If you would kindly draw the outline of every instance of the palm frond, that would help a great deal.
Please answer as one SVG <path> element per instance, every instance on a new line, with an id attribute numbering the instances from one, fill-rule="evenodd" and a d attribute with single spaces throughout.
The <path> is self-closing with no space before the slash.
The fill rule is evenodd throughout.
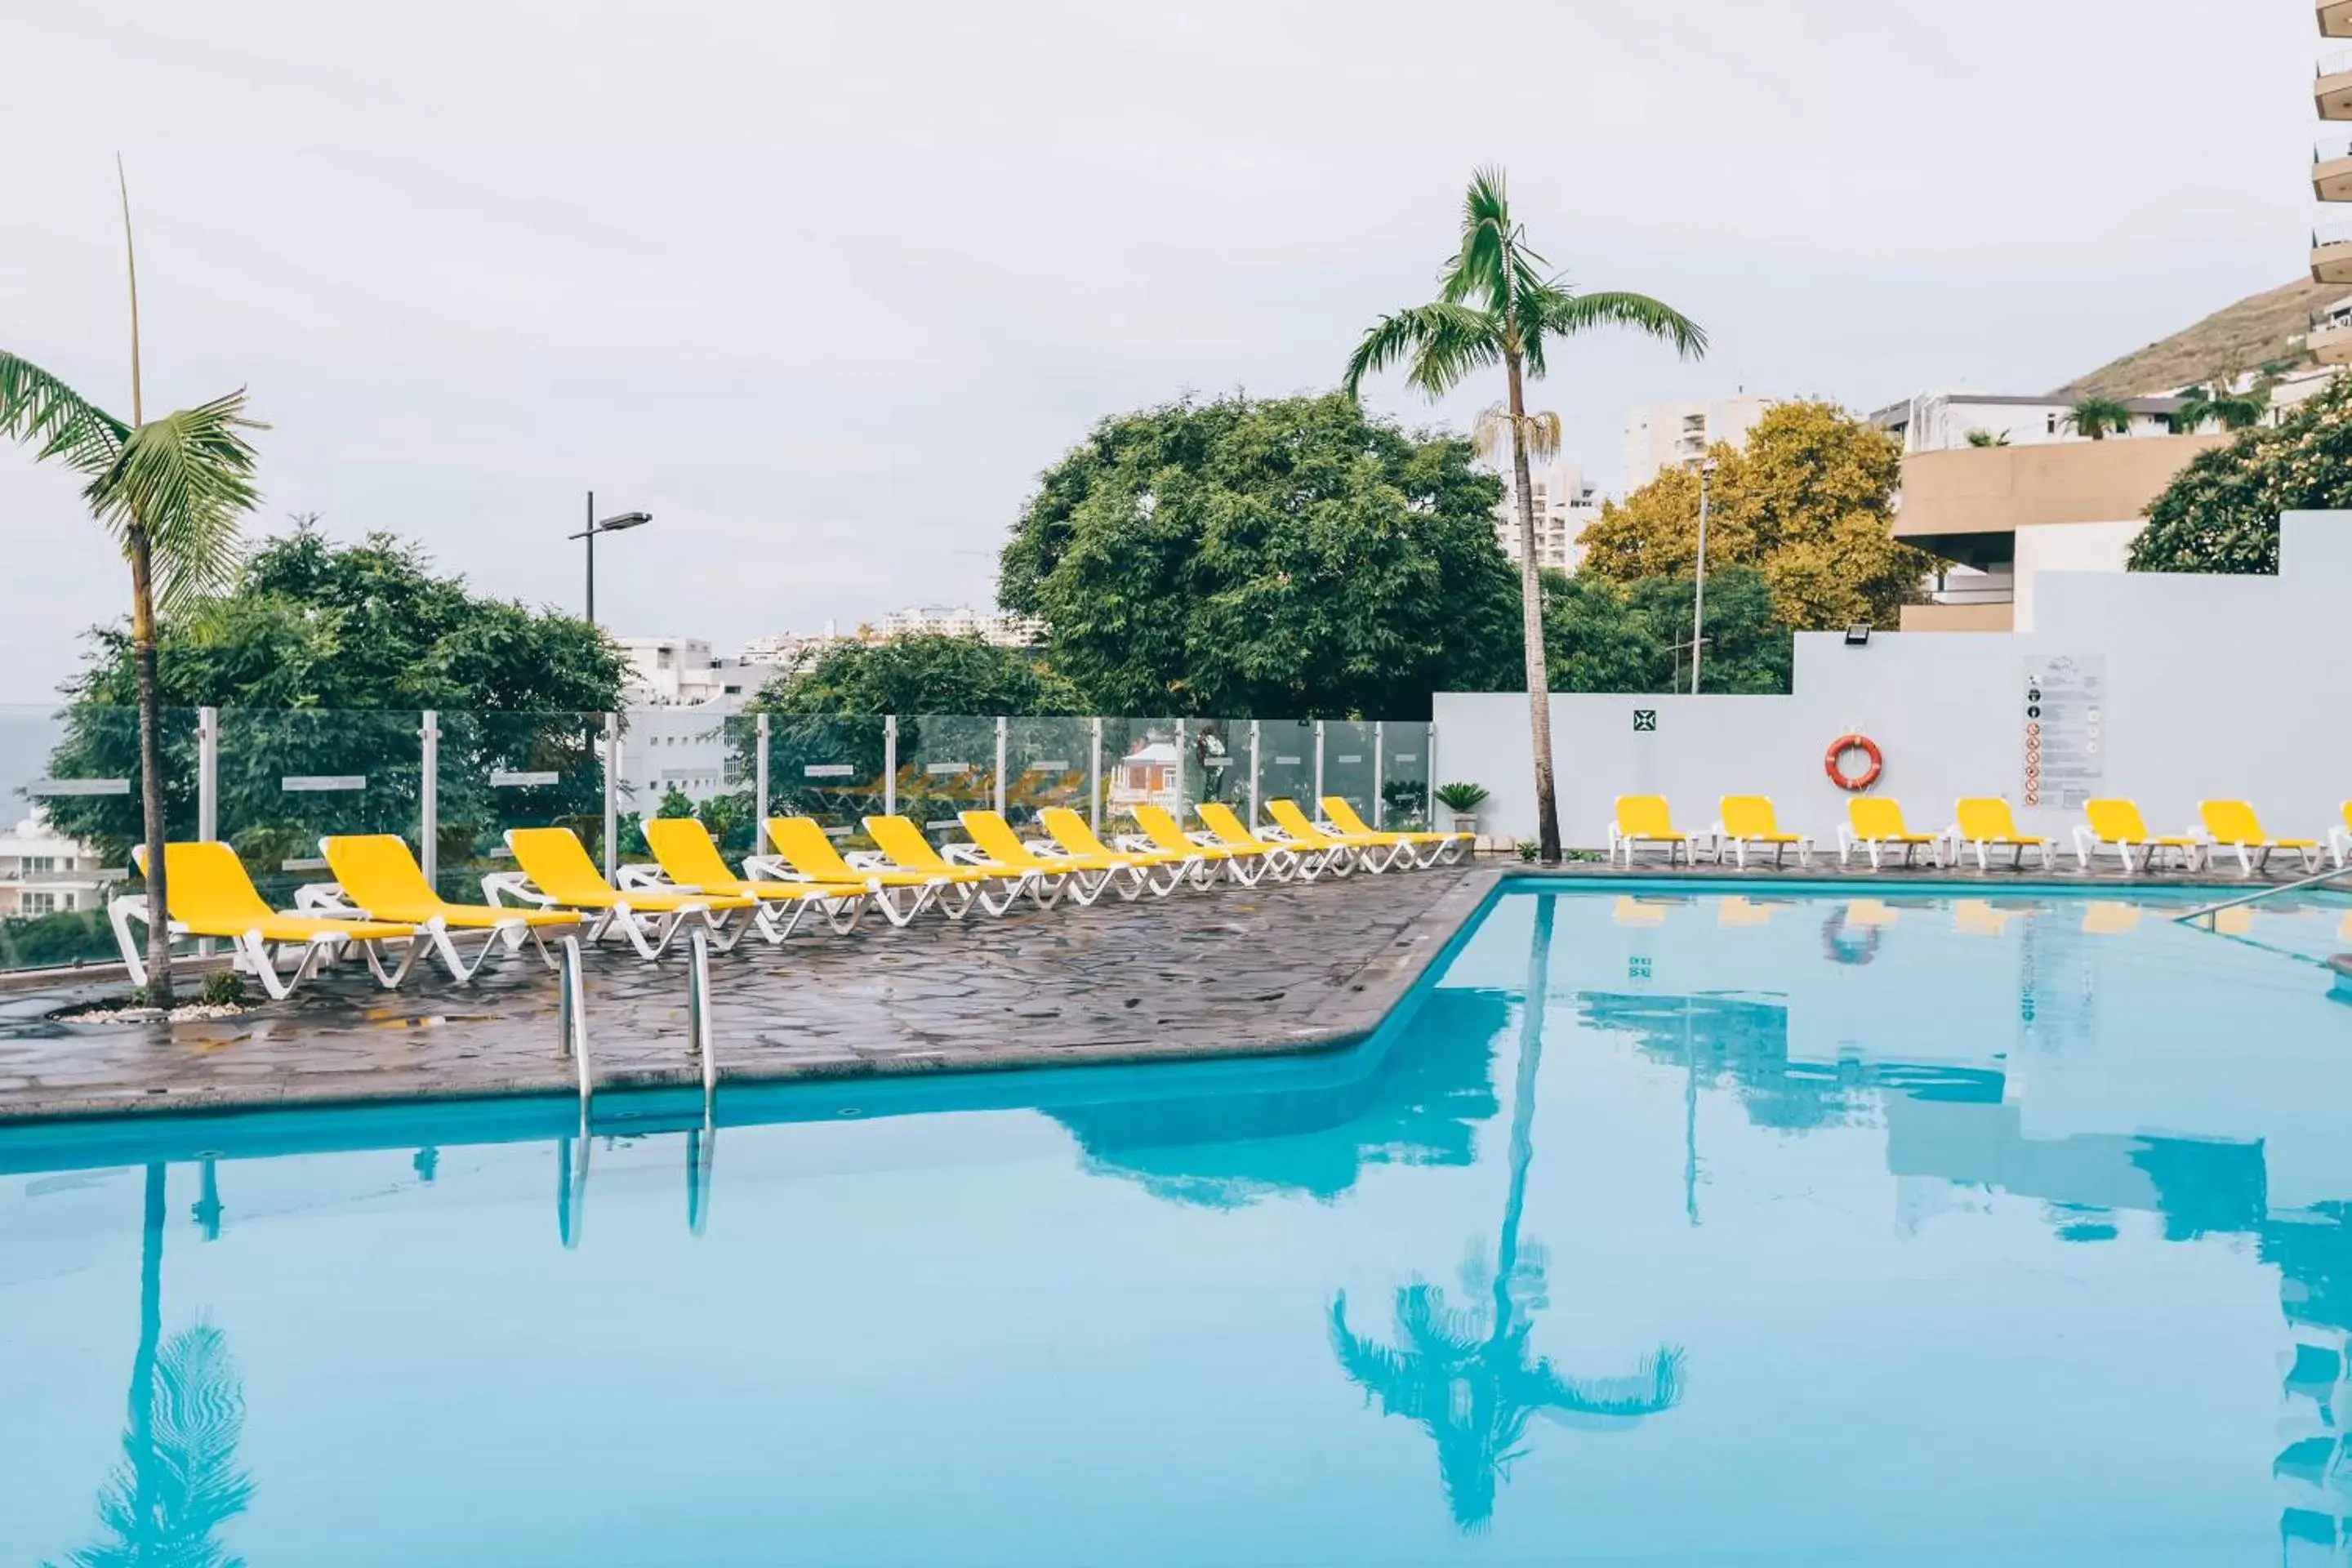
<path id="1" fill-rule="evenodd" d="M 1509 296 L 1515 247 L 1521 237 L 1510 220 L 1504 173 L 1498 166 L 1475 170 L 1465 197 L 1461 243 L 1441 279 L 1441 300 L 1454 305 L 1476 299 L 1489 310 L 1498 309 Z"/>
<path id="2" fill-rule="evenodd" d="M 1443 302 L 1411 308 L 1383 318 L 1370 331 L 1350 357 L 1342 385 L 1351 397 L 1358 395 L 1363 378 L 1409 358 L 1407 381 L 1432 397 L 1443 396 L 1472 371 L 1496 362 L 1501 353 L 1498 323 L 1488 314 L 1460 304 Z"/>
<path id="3" fill-rule="evenodd" d="M 1546 462 L 1557 458 L 1563 442 L 1563 423 L 1555 412 L 1540 412 L 1526 415 L 1515 421 L 1505 405 L 1497 404 L 1481 412 L 1474 426 L 1472 437 L 1475 447 L 1486 461 L 1498 466 L 1512 453 L 1512 433 L 1516 425 L 1530 462 Z"/>
<path id="4" fill-rule="evenodd" d="M 168 615 L 226 586 L 241 559 L 238 521 L 260 499 L 252 480 L 256 453 L 242 433 L 267 427 L 245 416 L 246 395 L 243 390 L 152 421 L 132 430 L 111 463 L 88 484 L 84 493 L 93 510 L 121 541 L 135 523 L 148 535 L 154 565 L 154 593 L 158 609 Z"/>
<path id="5" fill-rule="evenodd" d="M 1610 291 L 1579 294 L 1555 288 L 1547 301 L 1540 325 L 1542 333 L 1573 336 L 1606 326 L 1623 326 L 1673 343 L 1683 358 L 1703 358 L 1707 346 L 1707 335 L 1696 322 L 1654 298 L 1635 292 Z"/>
<path id="6" fill-rule="evenodd" d="M 52 374 L 13 354 L 0 350 L 0 437 L 37 446 L 36 460 L 61 458 L 68 467 L 86 474 L 100 473 L 114 460 L 128 436 L 128 426 L 93 405 Z"/>
<path id="7" fill-rule="evenodd" d="M 149 1434 L 142 1442 L 136 1425 L 123 1435 L 124 1457 L 99 1498 L 99 1519 L 114 1538 L 74 1552 L 66 1561 L 68 1568 L 242 1568 L 242 1563 L 215 1538 L 219 1527 L 247 1510 L 254 1489 L 250 1476 L 236 1465 L 245 1411 L 241 1385 L 220 1330 L 201 1321 L 167 1341 L 158 1359 Z"/>

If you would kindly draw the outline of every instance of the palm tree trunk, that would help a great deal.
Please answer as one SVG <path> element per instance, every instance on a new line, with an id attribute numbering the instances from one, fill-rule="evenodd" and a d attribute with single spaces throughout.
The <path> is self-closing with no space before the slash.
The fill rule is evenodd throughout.
<path id="1" fill-rule="evenodd" d="M 139 722 L 142 834 L 146 846 L 145 880 L 149 919 L 146 1004 L 169 1008 L 173 1001 L 164 847 L 166 836 L 160 738 L 161 717 L 157 677 L 156 626 L 152 594 L 151 545 L 143 528 L 134 520 L 128 532 L 134 593 L 132 623 Z"/>
<path id="2" fill-rule="evenodd" d="M 1507 354 L 1509 409 L 1520 542 L 1526 681 L 1529 700 L 1540 861 L 1546 865 L 1559 865 L 1562 857 L 1555 790 L 1542 596 L 1529 469 L 1525 441 L 1522 357 L 1515 351 Z"/>
<path id="3" fill-rule="evenodd" d="M 152 1517 L 153 1504 L 148 1493 L 153 1465 L 156 1371 L 161 1329 L 162 1258 L 166 1205 L 166 1165 L 154 1163 L 145 1166 L 140 1288 L 140 1336 L 133 1363 L 129 1397 L 131 1440 L 140 1458 L 134 1465 L 137 1516 L 142 1524 Z"/>

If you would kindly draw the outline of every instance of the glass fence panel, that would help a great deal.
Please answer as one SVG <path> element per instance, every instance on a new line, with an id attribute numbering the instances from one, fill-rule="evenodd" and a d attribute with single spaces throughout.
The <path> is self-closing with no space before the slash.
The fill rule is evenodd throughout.
<path id="1" fill-rule="evenodd" d="M 396 833 L 415 846 L 421 827 L 422 714 L 415 711 L 221 710 L 218 713 L 218 833 L 236 851 L 264 899 L 278 908 L 292 908 L 297 887 L 328 879 L 319 841 L 329 835 Z"/>
<path id="2" fill-rule="evenodd" d="M 645 861 L 650 853 L 638 826 L 643 817 L 691 816 L 703 820 L 721 840 L 740 839 L 740 854 L 750 848 L 751 765 L 748 730 L 754 721 L 699 708 L 638 708 L 624 712 L 618 808 L 623 861 Z"/>
<path id="3" fill-rule="evenodd" d="M 1005 813 L 1014 826 L 1027 826 L 1044 809 L 1066 807 L 1090 818 L 1095 805 L 1089 792 L 1098 773 L 1095 757 L 1095 721 L 1088 718 L 1014 718 L 1007 720 Z"/>
<path id="4" fill-rule="evenodd" d="M 1251 721 L 1247 720 L 1205 718 L 1187 721 L 1182 762 L 1182 796 L 1188 813 L 1196 813 L 1202 802 L 1224 803 L 1245 819 L 1249 816 Z"/>
<path id="5" fill-rule="evenodd" d="M 604 716 L 577 712 L 467 712 L 438 715 L 437 803 L 437 884 L 444 896 L 457 901 L 479 902 L 483 876 L 515 868 L 503 837 L 509 828 L 560 826 L 571 827 L 601 862 L 604 837 L 604 770 L 602 752 Z"/>
<path id="6" fill-rule="evenodd" d="M 1311 811 L 1315 795 L 1315 725 L 1310 720 L 1259 720 L 1258 798 L 1262 812 L 1265 803 L 1286 798 Z"/>
<path id="7" fill-rule="evenodd" d="M 1370 722 L 1335 720 L 1324 721 L 1322 740 L 1322 785 L 1317 802 L 1307 803 L 1310 816 L 1320 817 L 1319 795 L 1335 795 L 1346 799 L 1369 824 L 1375 816 L 1374 802 L 1379 791 L 1379 758 L 1375 725 Z"/>
<path id="8" fill-rule="evenodd" d="M 771 716 L 771 816 L 805 816 L 819 821 L 835 838 L 853 847 L 866 846 L 862 819 L 883 811 L 890 782 L 886 761 L 886 721 L 883 717 L 796 716 Z"/>
<path id="9" fill-rule="evenodd" d="M 1102 820 L 1105 832 L 1134 833 L 1134 810 L 1140 805 L 1155 805 L 1182 819 L 1183 811 L 1178 737 L 1180 721 L 1174 719 L 1129 719 L 1104 720 L 1105 795 Z"/>
<path id="10" fill-rule="evenodd" d="M 138 886 L 131 847 L 143 837 L 137 711 L 116 707 L 67 710 L 28 706 L 0 709 L 0 970 L 37 969 L 113 960 L 116 949 L 104 913 L 110 897 Z M 166 831 L 173 837 L 194 837 L 196 816 L 197 715 L 173 709 L 162 716 Z"/>
<path id="11" fill-rule="evenodd" d="M 1433 727 L 1427 722 L 1391 721 L 1385 723 L 1379 826 L 1392 831 L 1429 831 L 1430 757 L 1433 742 Z"/>
<path id="12" fill-rule="evenodd" d="M 898 721 L 898 813 L 935 839 L 961 840 L 965 835 L 959 813 L 996 810 L 996 720 L 975 715 L 932 713 Z"/>

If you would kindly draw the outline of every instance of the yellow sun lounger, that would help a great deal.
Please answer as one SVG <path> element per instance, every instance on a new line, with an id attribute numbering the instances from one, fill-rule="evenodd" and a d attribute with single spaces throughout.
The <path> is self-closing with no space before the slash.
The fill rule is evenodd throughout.
<path id="1" fill-rule="evenodd" d="M 1698 836 L 1684 832 L 1673 825 L 1668 803 L 1662 795 L 1624 795 L 1616 798 L 1609 839 L 1609 854 L 1613 865 L 1622 852 L 1626 869 L 1632 869 L 1636 848 L 1646 844 L 1661 844 L 1666 847 L 1668 865 L 1671 868 L 1677 847 L 1683 852 L 1685 864 L 1695 864 Z"/>
<path id="2" fill-rule="evenodd" d="M 1176 854 L 1189 854 L 1201 858 L 1211 868 L 1222 867 L 1233 880 L 1244 886 L 1254 886 L 1270 874 L 1278 881 L 1287 878 L 1278 868 L 1295 868 L 1295 858 L 1288 851 L 1264 845 L 1235 846 L 1215 842 L 1213 836 L 1188 837 L 1166 809 L 1150 804 L 1134 806 L 1132 816 L 1141 834 L 1135 847 Z"/>
<path id="3" fill-rule="evenodd" d="M 1202 802 L 1196 810 L 1213 843 L 1243 854 L 1253 851 L 1264 854 L 1269 873 L 1278 881 L 1313 881 L 1328 869 L 1344 876 L 1353 868 L 1353 856 L 1343 847 L 1312 848 L 1259 837 L 1243 824 L 1230 807 L 1218 802 Z"/>
<path id="4" fill-rule="evenodd" d="M 1105 844 L 1084 817 L 1069 807 L 1051 807 L 1040 812 L 1039 822 L 1051 837 L 1053 847 L 1076 862 L 1092 866 L 1116 864 L 1121 878 L 1132 877 L 1137 888 L 1130 892 L 1121 881 L 1121 897 L 1131 899 L 1143 890 L 1162 898 L 1188 879 L 1203 888 L 1212 884 L 1215 876 L 1200 847 L 1187 844 L 1182 850 L 1139 847 L 1115 849 Z"/>
<path id="5" fill-rule="evenodd" d="M 2074 837 L 2079 869 L 2088 872 L 2098 850 L 2111 848 L 2117 853 L 2125 875 L 2133 874 L 2132 851 L 2137 847 L 2143 851 L 2140 871 L 2152 871 L 2160 854 L 2172 853 L 2183 871 L 2194 871 L 2204 844 L 2197 837 L 2189 835 L 2158 836 L 2148 830 L 2137 803 L 2126 798 L 2095 799 L 2085 803 L 2086 821 L 2074 829 Z"/>
<path id="6" fill-rule="evenodd" d="M 643 831 L 656 865 L 622 867 L 619 879 L 623 889 L 640 888 L 688 894 L 713 894 L 746 897 L 755 901 L 754 926 L 771 944 L 786 941 L 812 910 L 819 914 L 835 933 L 845 933 L 856 928 L 872 891 L 863 879 L 841 883 L 745 879 L 731 872 L 706 825 L 694 818 L 655 818 L 643 823 Z"/>
<path id="7" fill-rule="evenodd" d="M 1946 839 L 1944 835 L 1913 833 L 1907 826 L 1898 802 L 1884 796 L 1860 796 L 1848 801 L 1848 823 L 1839 828 L 1840 865 L 1847 865 L 1856 848 L 1864 851 L 1874 871 L 1882 868 L 1884 858 L 1900 849 L 1906 867 L 1915 864 L 1917 850 L 1927 847 L 1932 863 L 1941 867 Z"/>
<path id="8" fill-rule="evenodd" d="M 957 878 L 864 865 L 853 867 L 839 852 L 822 826 L 810 817 L 771 817 L 765 825 L 772 854 L 747 858 L 744 868 L 753 878 L 783 882 L 803 881 L 830 886 L 862 884 L 867 888 L 875 906 L 893 926 L 904 927 L 960 885 Z M 961 918 L 970 905 L 968 891 L 956 901 L 951 918 Z"/>
<path id="9" fill-rule="evenodd" d="M 1077 856 L 1054 845 L 1025 843 L 1006 819 L 995 810 L 973 810 L 960 812 L 960 819 L 975 849 L 993 863 L 1029 872 L 1042 882 L 1056 884 L 1080 907 L 1091 905 L 1107 890 L 1117 890 L 1124 900 L 1132 900 L 1144 890 L 1146 878 L 1141 868 L 1131 860 L 1105 853 L 1098 857 Z"/>
<path id="10" fill-rule="evenodd" d="M 1776 868 L 1781 865 L 1786 851 L 1792 847 L 1800 854 L 1801 865 L 1809 865 L 1813 842 L 1809 837 L 1780 830 L 1771 799 L 1761 795 L 1727 795 L 1720 800 L 1721 816 L 1716 827 L 1716 858 L 1719 865 L 1727 849 L 1743 870 L 1748 847 L 1771 848 Z"/>
<path id="11" fill-rule="evenodd" d="M 404 922 L 341 919 L 277 912 L 262 899 L 234 850 L 221 842 L 167 843 L 163 847 L 167 916 L 172 936 L 226 940 L 234 945 L 236 969 L 253 974 L 273 999 L 283 1000 L 350 946 L 361 952 L 377 981 L 388 990 L 402 984 L 425 947 L 418 926 Z M 134 985 L 148 984 L 142 942 L 150 911 L 143 894 L 112 900 L 109 917 Z M 395 943 L 403 950 L 398 964 L 387 969 L 382 948 Z M 278 956 L 289 948 L 299 953 L 290 973 L 279 970 Z M 133 852 L 142 871 L 146 863 L 143 846 Z"/>
<path id="12" fill-rule="evenodd" d="M 1374 829 L 1365 824 L 1352 805 L 1342 796 L 1324 796 L 1320 802 L 1326 824 L 1340 837 L 1407 846 L 1412 852 L 1416 865 L 1424 868 L 1440 862 L 1454 863 L 1475 847 L 1475 834 Z"/>
<path id="13" fill-rule="evenodd" d="M 1411 852 L 1409 846 L 1388 843 L 1371 836 L 1358 837 L 1328 831 L 1313 822 L 1295 802 L 1284 798 L 1267 801 L 1265 807 L 1280 842 L 1304 855 L 1311 854 L 1322 856 L 1325 868 L 1343 877 L 1358 868 L 1375 874 L 1383 872 Z"/>
<path id="14" fill-rule="evenodd" d="M 492 955 L 520 951 L 527 939 L 550 968 L 558 963 L 546 948 L 544 938 L 577 932 L 582 919 L 572 911 L 450 903 L 432 888 L 405 840 L 395 835 L 332 836 L 320 840 L 320 851 L 336 880 L 297 889 L 296 906 L 304 912 L 331 918 L 393 922 L 418 927 L 452 976 L 468 982 Z M 488 933 L 470 959 L 458 948 L 452 932 Z"/>
<path id="15" fill-rule="evenodd" d="M 1969 797 L 1957 802 L 1955 823 L 1947 832 L 1955 866 L 1967 850 L 1973 847 L 1980 871 L 1989 869 L 1989 851 L 2002 848 L 2012 850 L 2012 866 L 2021 868 L 2027 849 L 2038 850 L 2044 871 L 2054 868 L 2056 845 L 2047 837 L 2021 834 L 2017 828 L 2010 804 L 2000 797 Z"/>
<path id="16" fill-rule="evenodd" d="M 2209 860 L 2212 850 L 2226 847 L 2235 851 L 2243 876 L 2251 877 L 2259 869 L 2266 869 L 2272 853 L 2284 851 L 2300 856 L 2306 873 L 2319 870 L 2324 847 L 2317 840 L 2279 839 L 2267 837 L 2252 805 L 2242 801 L 2208 801 L 2199 803 L 2200 824 L 2210 843 L 2208 852 Z"/>
<path id="17" fill-rule="evenodd" d="M 731 914 L 756 910 L 756 900 L 740 895 L 615 888 L 605 880 L 575 832 L 566 827 L 510 828 L 504 836 L 520 869 L 483 878 L 485 898 L 494 905 L 508 898 L 520 904 L 579 911 L 590 921 L 584 936 L 593 942 L 617 929 L 646 960 L 656 960 L 690 921 L 706 926 L 718 951 L 729 951 L 752 923 L 732 924 Z"/>
<path id="18" fill-rule="evenodd" d="M 1024 868 L 992 860 L 976 850 L 961 851 L 952 860 L 935 848 L 912 821 L 900 815 L 866 816 L 863 826 L 891 868 L 949 878 L 957 889 L 965 889 L 965 908 L 974 903 L 992 917 L 1002 917 L 1025 894 L 1042 910 L 1058 901 L 1067 880 L 1057 873 L 1047 879 Z M 941 909 L 954 918 L 964 911 L 950 908 L 953 895 L 942 895 Z"/>

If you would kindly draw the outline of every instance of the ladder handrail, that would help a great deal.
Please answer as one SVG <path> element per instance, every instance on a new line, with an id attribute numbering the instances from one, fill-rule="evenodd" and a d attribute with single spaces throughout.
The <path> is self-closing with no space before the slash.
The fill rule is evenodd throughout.
<path id="1" fill-rule="evenodd" d="M 2326 882 L 2352 877 L 2352 862 L 2334 868 L 2214 903 L 2173 918 L 2175 923 L 2187 924 L 2213 917 L 2222 910 L 2252 904 Z"/>

